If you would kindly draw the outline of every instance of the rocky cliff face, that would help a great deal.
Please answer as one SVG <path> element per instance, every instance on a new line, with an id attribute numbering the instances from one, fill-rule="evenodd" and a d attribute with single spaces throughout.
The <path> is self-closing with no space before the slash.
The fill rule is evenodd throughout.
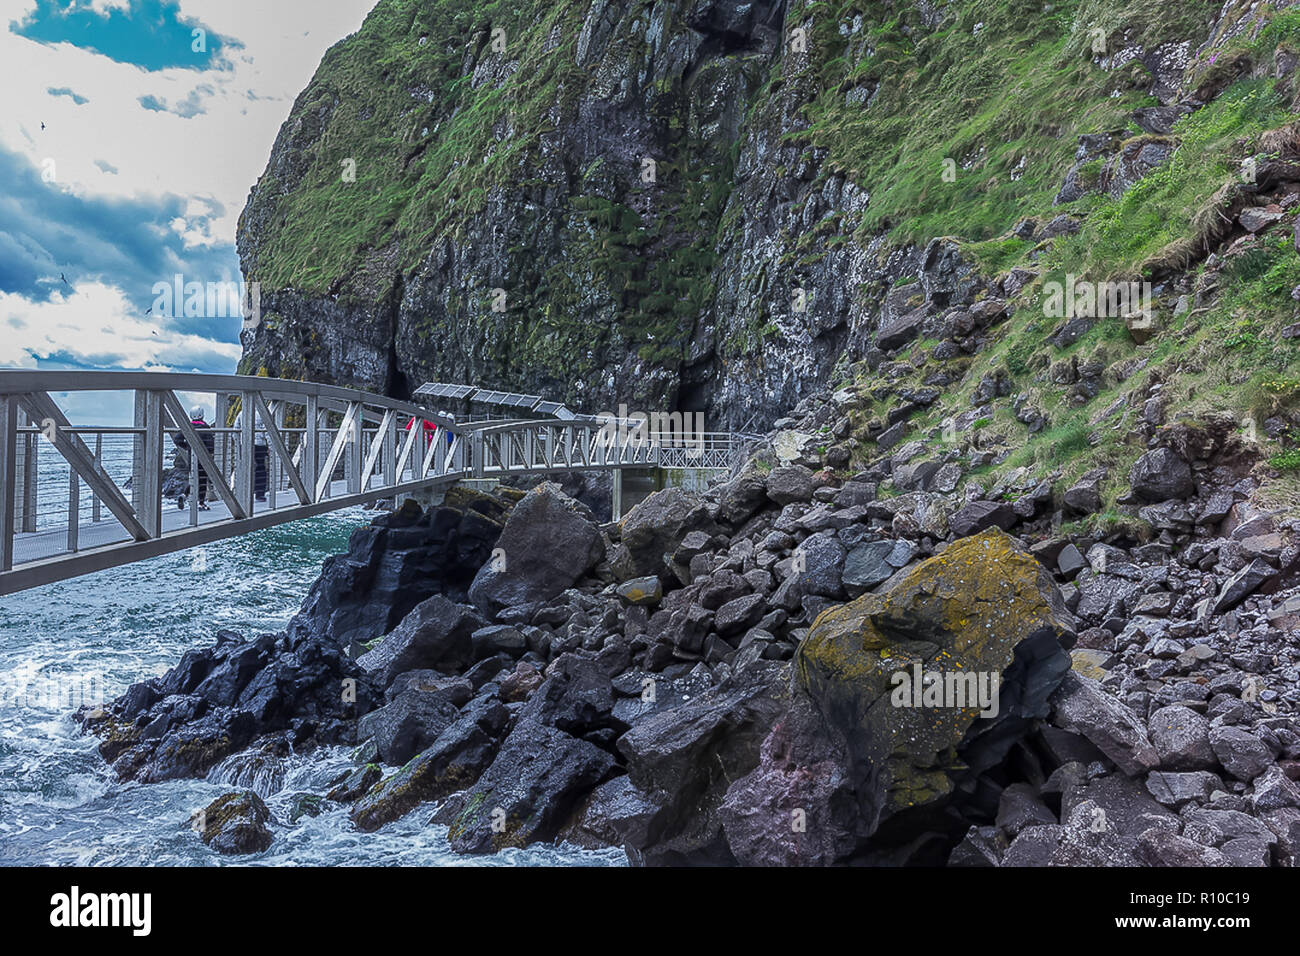
<path id="1" fill-rule="evenodd" d="M 458 380 L 555 396 L 583 409 L 703 410 L 708 429 L 800 426 L 784 440 L 811 463 L 851 476 L 890 454 L 901 459 L 893 490 L 974 494 L 1014 486 L 1061 489 L 1067 518 L 1112 524 L 1130 517 L 1122 476 L 1177 423 L 1238 423 L 1253 456 L 1276 467 L 1270 505 L 1293 501 L 1300 467 L 1300 311 L 1300 124 L 1297 119 L 1300 7 L 1292 0 L 1252 3 L 1066 2 L 1048 10 L 1029 0 L 873 3 L 581 0 L 566 3 L 381 0 L 358 33 L 332 49 L 292 110 L 241 220 L 240 249 L 247 280 L 262 283 L 262 321 L 245 330 L 243 371 L 344 382 L 404 396 L 422 380 Z"/>
<path id="2" fill-rule="evenodd" d="M 845 309 L 794 322 L 791 340 L 756 365 L 740 362 L 739 327 L 761 327 L 766 289 L 790 284 L 772 270 L 788 243 L 777 239 L 793 205 L 809 192 L 813 168 L 782 142 L 781 97 L 766 90 L 781 73 L 784 3 L 491 3 L 382 1 L 359 33 L 332 50 L 293 110 L 241 221 L 240 250 L 247 278 L 263 282 L 264 323 L 247 333 L 245 368 L 355 382 L 399 394 L 425 379 L 463 380 L 545 392 L 589 407 L 623 400 L 646 408 L 717 406 L 720 382 L 761 398 L 769 413 L 824 375 L 845 337 Z M 775 211 L 764 198 L 776 190 L 784 197 Z M 790 173 L 772 171 L 781 155 Z"/>
<path id="3" fill-rule="evenodd" d="M 594 411 L 626 401 L 632 407 L 707 411 L 711 427 L 767 426 L 805 395 L 827 386 L 873 347 L 878 327 L 921 305 L 931 314 L 980 294 L 975 266 L 1003 265 L 1008 250 L 997 244 L 1021 215 L 1048 208 L 1076 158 L 1076 136 L 1122 124 L 1126 111 L 1184 94 L 1189 59 L 1240 34 L 1240 12 L 1189 2 L 1173 17 L 1144 2 L 1066 4 L 1046 13 L 1038 3 L 811 3 L 804 0 L 573 0 L 565 3 L 380 0 L 360 31 L 331 50 L 292 110 L 241 219 L 239 247 L 246 279 L 262 283 L 263 321 L 245 332 L 244 370 L 359 384 L 400 395 L 431 378 L 542 392 Z"/>

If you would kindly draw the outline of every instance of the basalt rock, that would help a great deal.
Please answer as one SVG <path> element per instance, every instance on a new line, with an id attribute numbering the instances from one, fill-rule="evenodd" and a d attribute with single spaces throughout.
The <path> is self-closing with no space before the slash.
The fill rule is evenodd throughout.
<path id="1" fill-rule="evenodd" d="M 330 557 L 287 630 L 295 636 L 327 637 L 343 645 L 359 646 L 389 632 L 418 604 L 437 593 L 463 603 L 476 569 L 488 560 L 502 530 L 509 507 L 508 500 L 457 487 L 449 490 L 442 504 L 424 512 L 410 499 L 399 510 L 376 518 L 370 525 L 356 530 L 350 538 L 347 553 Z"/>
<path id="2" fill-rule="evenodd" d="M 375 646 L 357 659 L 357 665 L 373 675 L 378 684 L 387 687 L 398 674 L 418 668 L 430 668 L 450 672 L 469 667 L 475 660 L 472 635 L 488 623 L 470 607 L 454 603 L 442 595 L 435 595 L 411 610 L 398 626 Z"/>
<path id="3" fill-rule="evenodd" d="M 356 719 L 382 701 L 382 693 L 334 641 L 281 634 L 246 640 L 234 632 L 222 631 L 213 646 L 189 651 L 167 674 L 136 684 L 104 709 L 84 715 L 86 728 L 101 738 L 100 751 L 121 778 L 148 782 L 201 776 L 227 756 L 238 752 L 263 735 L 281 734 L 286 745 L 305 750 L 315 745 L 355 743 Z"/>
<path id="4" fill-rule="evenodd" d="M 563 592 L 605 556 L 604 541 L 590 511 L 583 505 L 563 494 L 557 485 L 547 482 L 533 489 L 513 508 L 491 556 L 481 567 L 469 589 L 470 600 L 490 618 L 507 607 L 548 601 Z"/>
<path id="5" fill-rule="evenodd" d="M 620 542 L 611 556 L 611 566 L 621 581 L 648 575 L 668 576 L 675 581 L 676 576 L 670 567 L 669 559 L 688 533 L 695 531 L 711 533 L 716 529 L 707 507 L 700 498 L 679 488 L 668 488 L 653 494 L 637 505 L 622 521 L 620 527 Z"/>
<path id="6" fill-rule="evenodd" d="M 586 794 L 614 771 L 614 757 L 592 743 L 574 737 L 554 727 L 531 720 L 520 720 L 504 741 L 494 761 L 473 786 L 443 807 L 435 818 L 449 826 L 448 838 L 453 851 L 464 853 L 486 853 L 553 839 Z"/>
<path id="7" fill-rule="evenodd" d="M 1073 622 L 1049 573 L 1005 534 L 993 530 L 957 541 L 942 553 L 911 568 L 886 593 L 867 595 L 821 614 L 796 654 L 797 688 L 813 700 L 828 726 L 842 741 L 864 828 L 882 842 L 910 840 L 925 829 L 946 830 L 964 803 L 973 806 L 982 798 L 976 782 L 980 774 L 1001 762 L 1009 751 L 1050 710 L 1048 700 L 1071 665 L 1065 648 L 1074 642 Z M 935 706 L 899 706 L 897 675 L 927 672 L 962 674 L 963 695 Z M 1000 681 L 999 699 L 984 717 L 966 675 L 991 675 Z M 953 834 L 954 843 L 967 828 L 963 824 Z"/>
<path id="8" fill-rule="evenodd" d="M 401 817 L 422 803 L 440 799 L 473 784 L 491 763 L 509 719 L 505 706 L 489 697 L 469 704 L 462 713 L 442 730 L 432 744 L 408 762 L 396 773 L 375 784 L 352 808 L 349 815 L 360 830 L 369 831 Z"/>
<path id="9" fill-rule="evenodd" d="M 1190 465 L 1175 451 L 1165 446 L 1148 452 L 1141 456 L 1133 466 L 1130 473 L 1130 483 L 1133 494 L 1144 501 L 1159 502 L 1171 499 L 1184 499 L 1191 495 L 1195 488 Z"/>
<path id="10" fill-rule="evenodd" d="M 261 852 L 269 848 L 274 838 L 267 825 L 270 820 L 270 811 L 260 797 L 251 790 L 223 795 L 202 810 L 194 822 L 194 828 L 204 843 L 219 853 L 233 855 Z"/>

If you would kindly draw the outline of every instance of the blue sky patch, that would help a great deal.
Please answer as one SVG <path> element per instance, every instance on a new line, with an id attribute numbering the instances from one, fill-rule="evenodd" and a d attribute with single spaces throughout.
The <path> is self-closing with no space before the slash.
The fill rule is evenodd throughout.
<path id="1" fill-rule="evenodd" d="M 81 197 L 41 182 L 40 173 L 27 159 L 0 147 L 0 180 L 10 184 L 12 190 L 0 200 L 0 292 L 17 293 L 32 301 L 46 301 L 54 291 L 63 291 L 81 281 L 97 279 L 116 286 L 144 313 L 154 301 L 153 287 L 158 281 L 171 282 L 177 272 L 197 282 L 239 281 L 239 263 L 232 243 L 186 248 L 181 237 L 169 227 L 172 220 L 184 217 L 187 201 L 177 196 L 154 198 Z M 181 330 L 229 342 L 238 340 L 238 322 L 217 328 L 201 320 L 186 321 L 182 316 L 175 326 Z M 192 215 L 190 222 L 200 226 L 208 217 Z M 213 216 L 223 211 L 218 204 L 207 203 Z"/>
<path id="2" fill-rule="evenodd" d="M 70 88 L 66 87 L 57 88 L 51 87 L 46 91 L 52 96 L 58 97 L 62 96 L 70 98 L 77 105 L 84 105 L 89 102 L 89 99 L 77 93 Z"/>
<path id="3" fill-rule="evenodd" d="M 178 68 L 201 70 L 223 68 L 222 49 L 242 47 L 238 41 L 215 33 L 193 18 L 184 17 L 175 0 L 133 0 L 128 11 L 113 6 L 101 13 L 94 10 L 83 0 L 71 4 L 63 0 L 36 0 L 36 8 L 25 18 L 10 25 L 11 32 L 28 39 L 50 45 L 65 42 L 124 63 L 129 63 L 150 71 Z"/>

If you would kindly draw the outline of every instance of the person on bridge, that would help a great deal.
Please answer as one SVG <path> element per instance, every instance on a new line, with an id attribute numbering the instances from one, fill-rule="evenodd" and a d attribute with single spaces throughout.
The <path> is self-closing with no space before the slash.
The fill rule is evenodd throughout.
<path id="1" fill-rule="evenodd" d="M 438 426 L 434 423 L 425 419 L 423 422 L 423 427 L 426 435 L 433 435 L 437 430 Z M 405 430 L 409 432 L 417 419 L 413 417 L 406 423 Z"/>
<path id="2" fill-rule="evenodd" d="M 194 406 L 190 413 L 190 423 L 198 435 L 209 455 L 215 454 L 215 437 L 211 427 L 205 420 L 205 410 L 200 406 Z M 189 460 L 190 446 L 183 434 L 179 432 L 172 437 L 178 451 L 175 462 L 178 467 L 184 467 L 187 474 L 191 472 Z M 198 469 L 198 510 L 210 510 L 207 502 L 209 483 L 209 477 L 201 462 Z M 186 494 L 178 496 L 178 509 L 184 509 Z M 187 493 L 193 491 L 186 484 Z M 184 464 L 181 463 L 183 451 Z"/>
<path id="3" fill-rule="evenodd" d="M 427 420 L 423 420 L 424 440 L 431 444 L 435 439 L 438 427 L 435 423 Z M 405 430 L 409 432 L 417 419 L 413 417 L 406 423 Z"/>
<path id="4" fill-rule="evenodd" d="M 255 500 L 265 502 L 268 484 L 268 468 L 269 452 L 267 435 L 264 428 L 257 428 L 254 432 L 253 456 L 254 460 L 254 486 Z M 242 408 L 236 419 L 235 426 L 238 429 L 242 428 L 244 412 Z"/>

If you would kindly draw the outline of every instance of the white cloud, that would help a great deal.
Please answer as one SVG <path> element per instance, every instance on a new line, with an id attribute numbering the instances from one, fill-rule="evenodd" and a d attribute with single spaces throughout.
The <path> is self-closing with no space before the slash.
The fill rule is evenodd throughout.
<path id="1" fill-rule="evenodd" d="M 7 107 L 0 115 L 0 146 L 26 157 L 39 169 L 53 159 L 58 188 L 84 198 L 158 199 L 171 195 L 186 199 L 185 218 L 159 224 L 160 238 L 170 228 L 191 248 L 233 245 L 238 218 L 250 189 L 264 169 L 277 132 L 328 47 L 357 29 L 376 0 L 179 0 L 182 19 L 198 20 L 208 31 L 242 43 L 243 48 L 224 48 L 230 69 L 149 71 L 66 43 L 45 45 L 14 34 L 9 27 L 35 9 L 35 0 L 0 0 L 0 52 Z M 168 366 L 232 370 L 240 347 L 141 321 L 118 288 L 96 282 L 81 282 L 72 294 L 62 292 L 44 305 L 0 292 L 0 365 L 32 366 L 37 358 L 64 352 L 91 366 L 133 368 Z M 130 0 L 88 0 L 95 10 L 128 9 Z M 90 101 L 80 106 L 69 96 L 50 95 L 50 88 L 71 90 Z M 148 110 L 139 103 L 142 97 L 167 104 L 168 111 Z"/>
<path id="2" fill-rule="evenodd" d="M 275 0 L 180 0 L 181 15 L 201 21 L 210 31 L 239 40 L 244 49 L 225 49 L 233 70 L 169 69 L 151 72 L 66 43 L 49 46 L 16 35 L 7 28 L 34 8 L 34 0 L 0 0 L 0 63 L 4 63 L 7 109 L 0 117 L 0 144 L 28 157 L 39 168 L 45 159 L 55 159 L 59 185 L 76 193 L 138 198 L 173 194 L 219 202 L 225 211 L 204 230 L 208 242 L 233 243 L 237 219 L 249 190 L 263 170 L 279 126 L 286 119 L 294 97 L 307 85 L 326 48 L 358 28 L 375 0 Z M 140 97 L 155 97 L 173 109 L 197 106 L 205 111 L 187 118 L 172 112 L 150 111 L 139 104 Z M 49 88 L 68 88 L 91 100 L 80 107 L 70 97 L 50 95 Z M 125 0 L 98 0 L 95 7 L 126 6 Z M 97 161 L 117 169 L 117 175 L 106 172 Z"/>
<path id="3" fill-rule="evenodd" d="M 0 366 L 35 368 L 39 360 L 55 356 L 78 365 L 125 369 L 189 369 L 211 367 L 214 362 L 233 366 L 240 356 L 240 346 L 176 330 L 167 319 L 155 322 L 150 316 L 139 316 L 136 309 L 117 288 L 97 282 L 87 282 L 68 293 L 55 292 L 47 302 L 33 302 L 18 295 L 0 292 Z M 238 329 L 241 318 L 214 319 Z"/>

